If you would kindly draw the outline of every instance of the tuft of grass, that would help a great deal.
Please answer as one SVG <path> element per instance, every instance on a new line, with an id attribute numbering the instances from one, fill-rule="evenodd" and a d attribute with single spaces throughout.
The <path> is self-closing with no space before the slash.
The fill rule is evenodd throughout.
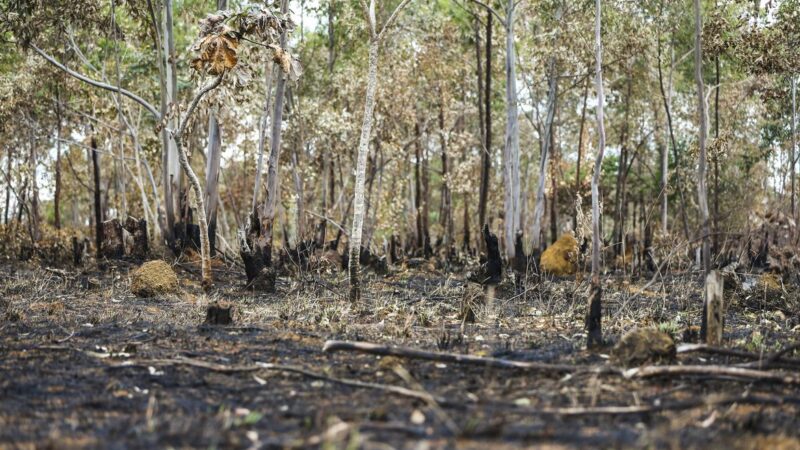
<path id="1" fill-rule="evenodd" d="M 657 329 L 661 332 L 668 334 L 674 339 L 672 340 L 677 340 L 677 338 L 680 334 L 681 330 L 681 327 L 677 320 L 670 320 L 672 321 L 662 322 L 657 325 Z"/>

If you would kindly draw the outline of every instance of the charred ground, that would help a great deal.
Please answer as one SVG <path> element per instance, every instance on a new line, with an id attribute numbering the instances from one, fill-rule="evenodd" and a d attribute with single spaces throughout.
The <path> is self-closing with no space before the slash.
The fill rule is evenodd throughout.
<path id="1" fill-rule="evenodd" d="M 257 295 L 243 290 L 238 272 L 217 266 L 217 290 L 206 296 L 194 281 L 192 263 L 175 264 L 183 289 L 179 295 L 142 299 L 129 293 L 131 264 L 119 262 L 80 271 L 7 263 L 2 266 L 2 296 L 0 334 L 0 444 L 10 447 L 146 447 L 154 445 L 181 447 L 281 448 L 330 445 L 334 448 L 424 448 L 487 448 L 517 448 L 535 444 L 563 448 L 583 446 L 649 448 L 707 448 L 709 442 L 734 448 L 796 448 L 800 445 L 799 386 L 680 376 L 633 380 L 611 373 L 541 373 L 459 365 L 352 353 L 322 353 L 326 339 L 363 341 L 516 360 L 610 367 L 608 352 L 587 352 L 583 347 L 586 282 L 573 279 L 547 280 L 525 290 L 501 283 L 495 301 L 478 309 L 476 324 L 462 324 L 461 312 L 466 282 L 453 275 L 395 268 L 388 277 L 371 277 L 362 304 L 352 305 L 345 299 L 346 285 L 337 275 L 303 274 L 294 280 L 280 278 L 276 295 Z M 637 284 L 612 279 L 605 285 L 606 334 L 611 344 L 634 327 L 654 326 L 675 336 L 677 341 L 690 336 L 701 306 L 700 282 L 688 273 L 667 277 L 662 289 L 642 290 Z M 788 287 L 772 291 L 765 289 L 731 292 L 732 304 L 728 307 L 726 345 L 767 356 L 798 338 L 798 292 Z M 430 394 L 438 400 L 426 401 L 336 382 L 343 379 L 403 387 Z M 224 327 L 203 325 L 209 302 L 232 302 L 236 325 Z M 680 364 L 735 364 L 749 359 L 698 353 L 678 354 Z M 670 410 L 622 414 L 601 407 L 673 405 L 699 399 L 709 404 Z M 739 395 L 760 396 L 766 404 L 714 403 L 721 398 Z M 253 370 L 257 363 L 285 365 L 313 372 L 312 376 L 267 368 Z"/>

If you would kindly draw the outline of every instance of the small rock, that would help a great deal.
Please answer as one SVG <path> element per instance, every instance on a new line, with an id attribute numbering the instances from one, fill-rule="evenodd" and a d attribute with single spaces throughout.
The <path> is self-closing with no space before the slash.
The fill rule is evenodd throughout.
<path id="1" fill-rule="evenodd" d="M 654 328 L 638 328 L 626 334 L 612 350 L 612 360 L 617 364 L 626 367 L 637 366 L 649 363 L 670 362 L 675 359 L 676 353 L 675 343 L 669 334 L 660 331 Z"/>
<path id="2" fill-rule="evenodd" d="M 159 260 L 153 260 L 145 263 L 133 272 L 131 276 L 131 292 L 140 297 L 151 297 L 169 294 L 174 294 L 178 293 L 179 289 L 178 279 L 176 274 L 166 262 Z"/>

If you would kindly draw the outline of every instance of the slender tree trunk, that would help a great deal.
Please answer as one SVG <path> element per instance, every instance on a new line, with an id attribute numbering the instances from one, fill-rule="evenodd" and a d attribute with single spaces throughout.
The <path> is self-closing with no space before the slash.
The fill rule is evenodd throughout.
<path id="1" fill-rule="evenodd" d="M 481 227 L 486 223 L 487 205 L 490 181 L 491 169 L 492 124 L 491 117 L 491 81 L 492 67 L 491 65 L 493 16 L 491 12 L 487 11 L 485 55 L 486 60 L 485 67 L 486 71 L 483 97 L 484 103 L 484 108 L 485 138 L 482 151 L 481 181 L 479 197 L 479 222 Z"/>
<path id="2" fill-rule="evenodd" d="M 534 209 L 532 232 L 532 251 L 536 254 L 542 250 L 542 219 L 544 214 L 545 192 L 545 186 L 547 171 L 549 165 L 552 128 L 554 120 L 556 106 L 558 85 L 558 78 L 555 65 L 556 61 L 555 56 L 551 56 L 548 61 L 548 85 L 547 114 L 544 127 L 544 135 L 542 139 L 541 152 L 539 168 L 539 177 L 536 194 L 536 201 Z"/>
<path id="3" fill-rule="evenodd" d="M 349 258 L 350 300 L 354 302 L 359 301 L 361 296 L 360 273 L 360 256 L 364 214 L 364 195 L 366 163 L 373 120 L 373 115 L 377 85 L 378 54 L 380 41 L 374 37 L 370 39 L 368 60 L 369 64 L 364 113 L 357 157 L 356 178 L 354 189 L 354 209 L 353 220 L 349 244 Z"/>
<path id="4" fill-rule="evenodd" d="M 328 203 L 328 197 L 333 188 L 331 150 L 329 145 L 322 149 L 322 167 L 320 205 L 322 214 L 327 218 L 329 215 L 329 209 L 333 202 Z M 327 5 L 328 63 L 327 69 L 331 82 L 331 88 L 333 87 L 332 80 L 335 61 L 336 57 L 334 19 L 333 1 L 331 0 Z M 325 245 L 327 232 L 327 219 L 320 219 L 319 226 L 319 231 L 317 239 L 318 246 L 321 248 Z"/>
<path id="5" fill-rule="evenodd" d="M 791 144 L 790 157 L 791 161 L 790 165 L 791 195 L 791 208 L 792 218 L 796 220 L 797 216 L 796 211 L 796 197 L 795 180 L 796 178 L 795 173 L 797 145 L 796 140 L 796 77 L 792 73 L 791 78 L 792 115 L 791 122 Z"/>
<path id="6" fill-rule="evenodd" d="M 61 230 L 61 216 L 60 212 L 62 183 L 61 178 L 61 129 L 62 121 L 60 95 L 60 93 L 57 86 L 56 89 L 56 151 L 55 174 L 55 185 L 53 202 L 54 210 L 54 225 L 57 230 Z"/>
<path id="7" fill-rule="evenodd" d="M 101 199 L 100 174 L 99 153 L 97 150 L 97 145 L 96 138 L 92 135 L 90 143 L 92 149 L 91 154 L 93 172 L 94 192 L 94 214 L 95 236 L 96 254 L 99 259 L 100 256 L 101 245 L 103 241 L 103 217 Z"/>
<path id="8" fill-rule="evenodd" d="M 706 273 L 710 270 L 709 221 L 706 181 L 706 148 L 707 128 L 705 94 L 702 65 L 702 19 L 700 5 L 700 0 L 694 0 L 695 38 L 695 79 L 697 87 L 699 128 L 698 143 L 699 148 L 697 180 L 698 186 L 698 200 L 702 230 L 702 246 L 703 268 Z"/>
<path id="9" fill-rule="evenodd" d="M 654 127 L 657 134 L 656 139 L 658 143 L 659 153 L 660 177 L 661 215 L 661 232 L 664 237 L 668 234 L 668 190 L 669 162 L 668 145 L 661 126 L 661 120 L 658 112 L 659 110 L 657 106 L 654 106 Z"/>
<path id="10" fill-rule="evenodd" d="M 587 75 L 582 106 L 579 130 L 579 139 L 577 153 L 575 187 L 574 191 L 576 196 L 581 195 L 581 166 L 583 155 L 585 124 L 587 106 L 587 102 L 590 83 L 591 78 Z M 577 222 L 577 213 L 573 217 L 573 230 L 577 232 L 578 225 Z"/>
<path id="11" fill-rule="evenodd" d="M 720 189 L 719 182 L 719 155 L 717 152 L 713 157 L 714 186 L 713 209 L 713 226 L 712 249 L 713 254 L 717 254 L 719 247 L 719 193 Z M 715 139 L 719 140 L 720 113 L 719 109 L 720 85 L 720 65 L 719 56 L 715 55 L 715 108 L 714 127 Z"/>
<path id="12" fill-rule="evenodd" d="M 166 217 L 167 237 L 174 243 L 174 232 L 176 212 L 180 210 L 180 180 L 179 157 L 176 142 L 165 129 L 162 134 L 162 141 L 164 149 L 162 156 L 163 182 L 165 197 L 164 201 Z M 163 68 L 163 88 L 161 98 L 161 111 L 162 117 L 166 117 L 170 104 L 177 104 L 177 78 L 174 29 L 173 28 L 173 17 L 172 0 L 164 0 L 164 10 L 162 28 L 163 39 L 161 53 L 162 60 L 160 64 Z M 173 117 L 166 126 L 171 129 L 177 129 L 177 120 Z"/>
<path id="13" fill-rule="evenodd" d="M 506 14 L 506 58 L 505 62 L 506 76 L 506 127 L 504 153 L 505 185 L 505 244 L 506 256 L 509 261 L 515 256 L 515 248 L 514 244 L 516 233 L 520 228 L 520 166 L 519 143 L 518 104 L 516 82 L 516 63 L 514 33 L 514 0 L 508 0 Z"/>
<path id="14" fill-rule="evenodd" d="M 219 201 L 219 171 L 222 147 L 221 132 L 218 119 L 218 108 L 214 107 L 209 112 L 207 140 L 206 165 L 204 193 L 205 212 L 208 219 L 208 234 L 210 251 L 209 255 L 213 257 L 216 253 L 217 217 L 217 209 Z M 227 0 L 217 0 L 217 10 L 223 10 L 227 9 Z"/>
<path id="15" fill-rule="evenodd" d="M 279 174 L 279 166 L 281 147 L 281 131 L 285 96 L 286 86 L 286 75 L 276 69 L 278 76 L 275 91 L 275 101 L 272 117 L 270 143 L 270 152 L 267 176 L 267 196 L 261 221 L 262 234 L 266 239 L 266 246 L 267 260 L 271 262 L 271 257 L 275 216 L 280 195 Z M 280 38 L 280 48 L 286 48 L 287 40 L 287 34 L 285 29 Z M 281 0 L 281 12 L 285 14 L 288 10 L 288 0 Z"/>
<path id="16" fill-rule="evenodd" d="M 613 246 L 615 256 L 622 255 L 623 261 L 623 269 L 625 266 L 625 224 L 627 213 L 627 198 L 626 194 L 628 159 L 628 144 L 630 103 L 632 83 L 632 76 L 628 73 L 627 78 L 625 100 L 625 113 L 620 135 L 620 152 L 617 176 L 616 180 L 614 221 L 613 232 L 614 239 Z"/>
<path id="17" fill-rule="evenodd" d="M 258 195 L 261 188 L 261 179 L 263 172 L 263 168 L 264 150 L 266 146 L 268 121 L 269 120 L 272 92 L 273 78 L 276 71 L 275 63 L 271 62 L 267 62 L 265 84 L 266 93 L 264 106 L 259 124 L 259 128 L 258 157 L 251 206 L 251 212 L 256 210 L 258 202 Z"/>
<path id="18" fill-rule="evenodd" d="M 440 223 L 442 227 L 444 235 L 443 243 L 449 258 L 452 250 L 453 242 L 454 226 L 452 214 L 452 198 L 448 180 L 449 174 L 447 147 L 447 137 L 445 127 L 444 109 L 443 98 L 439 105 L 439 121 L 441 152 L 442 178 L 441 194 L 442 200 L 442 209 Z"/>
<path id="19" fill-rule="evenodd" d="M 295 196 L 296 208 L 296 225 L 297 238 L 295 244 L 297 247 L 306 238 L 305 219 L 304 187 L 300 172 L 301 159 L 300 161 L 302 148 L 304 144 L 303 132 L 299 133 L 298 145 L 296 145 L 292 154 L 292 170 L 296 192 Z"/>
<path id="20" fill-rule="evenodd" d="M 556 104 L 556 116 L 550 134 L 550 147 L 552 155 L 550 165 L 551 194 L 550 211 L 551 242 L 554 243 L 558 238 L 558 170 L 560 155 L 557 145 L 557 127 L 559 111 Z"/>
<path id="21" fill-rule="evenodd" d="M 601 239 L 600 228 L 600 199 L 599 186 L 602 162 L 605 149 L 604 107 L 604 97 L 602 67 L 601 14 L 601 0 L 596 0 L 595 25 L 595 45 L 597 106 L 598 151 L 595 163 L 591 186 L 592 196 L 592 272 L 588 311 L 586 324 L 587 330 L 587 347 L 592 348 L 601 346 L 603 341 L 601 324 L 602 316 L 601 302 L 602 288 L 600 281 L 600 243 Z"/>
<path id="22" fill-rule="evenodd" d="M 689 241 L 690 237 L 688 224 L 688 220 L 685 207 L 686 203 L 682 184 L 678 167 L 680 162 L 674 131 L 671 113 L 671 92 L 672 86 L 670 82 L 670 92 L 668 93 L 664 87 L 663 76 L 661 65 L 661 44 L 659 38 L 658 49 L 658 70 L 659 86 L 665 110 L 670 140 L 670 145 L 672 149 L 674 162 L 676 169 L 674 174 L 675 180 L 675 185 L 677 188 L 680 200 L 680 206 L 683 229 L 685 239 Z"/>
<path id="23" fill-rule="evenodd" d="M 702 251 L 702 260 L 704 275 L 708 275 L 710 268 L 709 216 L 706 183 L 706 144 L 707 130 L 702 61 L 702 21 L 700 0 L 693 0 L 694 9 L 695 41 L 694 55 L 695 59 L 695 78 L 697 89 L 698 113 L 699 126 L 698 143 L 699 149 L 697 179 L 698 199 L 701 227 Z M 707 334 L 707 305 L 708 297 L 704 302 L 703 314 L 701 324 L 701 337 L 704 341 Z"/>
<path id="24" fill-rule="evenodd" d="M 425 243 L 425 231 L 423 211 L 423 205 L 422 168 L 422 154 L 421 133 L 418 119 L 414 126 L 415 138 L 414 188 L 414 210 L 416 221 L 416 250 L 424 255 Z"/>
<path id="25" fill-rule="evenodd" d="M 125 138 L 123 128 L 124 125 L 122 117 L 121 82 L 120 58 L 119 55 L 116 15 L 116 4 L 117 0 L 111 0 L 111 11 L 113 34 L 116 83 L 117 89 L 116 93 L 117 115 L 119 132 L 118 133 L 118 149 L 119 153 L 118 158 L 119 171 L 115 177 L 119 184 L 119 191 L 121 199 L 121 214 L 117 213 L 121 221 L 126 220 L 128 215 L 127 198 L 126 173 L 126 167 L 124 155 L 124 142 Z"/>
<path id="26" fill-rule="evenodd" d="M 219 198 L 219 174 L 221 155 L 222 142 L 220 129 L 215 108 L 209 113 L 207 150 L 204 194 L 206 213 L 208 219 L 210 255 L 214 257 L 216 250 L 217 209 Z"/>
<path id="27" fill-rule="evenodd" d="M 29 216 L 32 239 L 37 242 L 40 238 L 40 223 L 41 219 L 40 212 L 39 192 L 37 176 L 38 162 L 38 155 L 37 142 L 32 129 L 30 142 L 31 146 L 30 154 L 31 180 L 31 201 Z"/>
<path id="28" fill-rule="evenodd" d="M 205 290 L 210 288 L 213 281 L 209 262 L 210 254 L 209 232 L 203 195 L 203 191 L 198 178 L 189 163 L 187 155 L 182 146 L 178 145 L 177 149 L 181 166 L 186 174 L 190 184 L 194 191 L 197 204 L 198 223 L 199 227 L 201 248 L 201 270 L 202 284 Z M 179 137 L 173 137 L 174 141 L 178 142 Z"/>
<path id="29" fill-rule="evenodd" d="M 10 199 L 10 195 L 12 188 L 12 180 L 11 176 L 12 170 L 13 153 L 12 146 L 7 146 L 6 177 L 6 188 L 5 197 L 4 220 L 4 225 L 8 225 L 9 221 Z"/>

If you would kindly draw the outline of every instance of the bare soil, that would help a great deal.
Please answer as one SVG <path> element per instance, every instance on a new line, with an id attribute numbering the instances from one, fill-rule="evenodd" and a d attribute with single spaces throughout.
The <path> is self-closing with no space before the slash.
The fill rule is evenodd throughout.
<path id="1" fill-rule="evenodd" d="M 699 278 L 681 273 L 642 289 L 648 279 L 629 282 L 613 278 L 604 286 L 604 330 L 609 347 L 598 352 L 586 351 L 583 324 L 587 283 L 573 278 L 544 281 L 525 289 L 507 284 L 498 287 L 495 300 L 479 309 L 475 324 L 461 324 L 460 313 L 465 276 L 394 269 L 388 277 L 370 276 L 361 305 L 346 301 L 347 286 L 341 273 L 307 273 L 279 279 L 278 293 L 269 295 L 245 291 L 241 268 L 215 266 L 216 289 L 205 295 L 199 287 L 196 264 L 175 265 L 183 293 L 169 297 L 137 298 L 128 291 L 133 263 L 115 262 L 98 267 L 49 269 L 43 263 L 0 263 L 0 448 L 428 448 L 729 448 L 800 448 L 800 386 L 704 377 L 629 379 L 614 373 L 536 373 L 351 353 L 322 353 L 322 346 L 327 339 L 363 341 L 518 360 L 609 367 L 610 346 L 634 326 L 658 326 L 681 341 L 689 325 L 699 325 L 701 298 Z M 739 291 L 728 294 L 731 303 L 726 315 L 726 346 L 767 355 L 800 339 L 798 294 L 791 285 L 777 292 Z M 335 382 L 331 378 L 405 387 L 446 401 L 423 400 Z M 231 302 L 234 306 L 234 326 L 204 326 L 207 305 L 216 301 Z M 605 412 L 597 407 L 667 405 L 708 398 L 708 405 L 635 413 Z M 680 364 L 736 364 L 748 360 L 700 353 L 679 354 Z M 748 394 L 786 400 L 779 404 L 713 403 L 716 397 Z M 314 372 L 327 380 L 271 368 L 262 364 L 286 365 Z M 181 363 L 187 360 L 209 364 L 205 367 Z"/>

